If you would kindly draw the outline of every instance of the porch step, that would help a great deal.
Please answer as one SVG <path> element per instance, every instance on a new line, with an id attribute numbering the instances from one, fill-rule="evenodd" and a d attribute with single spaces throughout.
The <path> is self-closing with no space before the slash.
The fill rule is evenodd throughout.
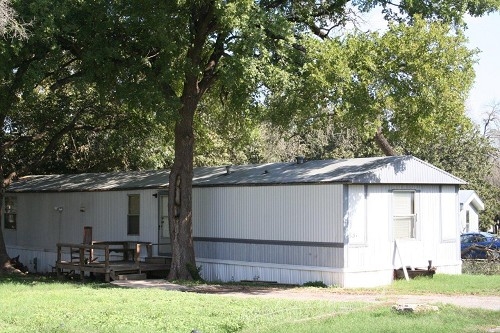
<path id="1" fill-rule="evenodd" d="M 132 274 L 119 274 L 118 276 L 118 280 L 145 280 L 147 277 L 145 273 L 134 273 Z"/>

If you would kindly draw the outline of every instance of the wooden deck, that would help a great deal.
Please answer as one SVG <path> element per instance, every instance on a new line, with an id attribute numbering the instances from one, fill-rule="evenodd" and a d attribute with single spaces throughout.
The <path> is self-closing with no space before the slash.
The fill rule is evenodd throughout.
<path id="1" fill-rule="evenodd" d="M 157 271 L 167 271 L 170 267 L 170 260 L 167 258 L 152 258 L 152 244 L 144 242 L 112 242 L 100 241 L 89 244 L 79 244 L 57 243 L 57 254 L 56 269 L 58 277 L 62 277 L 64 272 L 79 272 L 82 280 L 84 279 L 86 273 L 94 273 L 103 274 L 106 282 L 113 280 L 117 280 L 119 275 L 126 274 L 133 274 Z M 140 257 L 141 247 L 146 247 L 147 255 L 142 261 Z"/>

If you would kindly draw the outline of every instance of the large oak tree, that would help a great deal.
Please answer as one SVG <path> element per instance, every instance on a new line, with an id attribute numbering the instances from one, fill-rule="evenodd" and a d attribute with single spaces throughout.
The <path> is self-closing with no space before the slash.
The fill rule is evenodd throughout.
<path id="1" fill-rule="evenodd" d="M 245 116 L 245 110 L 258 109 L 260 99 L 282 94 L 282 88 L 289 78 L 303 75 L 308 63 L 307 52 L 308 42 L 314 38 L 327 39 L 330 29 L 341 26 L 351 19 L 351 5 L 357 5 L 364 11 L 381 4 L 388 16 L 412 22 L 417 14 L 428 20 L 460 24 L 464 14 L 481 15 L 499 7 L 499 1 L 462 1 L 458 6 L 456 2 L 439 1 L 431 2 L 401 2 L 395 6 L 390 1 L 322 1 L 306 0 L 300 1 L 252 0 L 228 1 L 202 0 L 161 2 L 147 2 L 140 3 L 140 8 L 134 3 L 128 3 L 119 19 L 131 25 L 127 30 L 127 42 L 140 45 L 149 52 L 143 60 L 150 68 L 144 80 L 154 81 L 166 100 L 172 102 L 166 111 L 175 113 L 175 156 L 169 179 L 169 219 L 173 258 L 169 278 L 190 278 L 189 267 L 195 267 L 195 256 L 192 238 L 192 192 L 193 158 L 195 142 L 194 124 L 204 97 L 209 94 L 218 95 L 228 103 L 239 105 L 241 109 L 228 108 Z M 275 113 L 273 117 L 286 117 L 288 113 L 297 111 L 291 107 L 281 113 Z M 332 95 L 330 99 L 341 98 L 341 95 Z M 147 47 L 143 40 L 152 43 Z"/>

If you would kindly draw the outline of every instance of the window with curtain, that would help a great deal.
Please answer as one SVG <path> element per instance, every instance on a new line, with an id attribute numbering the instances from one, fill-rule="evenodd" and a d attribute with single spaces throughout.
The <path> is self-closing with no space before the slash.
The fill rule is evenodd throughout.
<path id="1" fill-rule="evenodd" d="M 407 238 L 406 239 L 416 238 L 416 225 L 415 202 L 415 191 L 393 191 L 393 235 L 395 239 Z"/>
<path id="2" fill-rule="evenodd" d="M 140 227 L 140 194 L 134 194 L 132 195 L 128 195 L 128 205 L 127 228 L 127 235 L 139 235 Z"/>

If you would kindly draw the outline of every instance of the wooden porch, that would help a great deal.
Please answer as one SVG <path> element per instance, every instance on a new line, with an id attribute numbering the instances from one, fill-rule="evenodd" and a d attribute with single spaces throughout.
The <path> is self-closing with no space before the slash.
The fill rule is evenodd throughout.
<path id="1" fill-rule="evenodd" d="M 132 274 L 140 274 L 150 272 L 168 271 L 170 267 L 170 259 L 165 257 L 152 257 L 152 243 L 146 242 L 112 241 L 92 241 L 91 244 L 81 244 L 57 243 L 57 254 L 56 269 L 58 278 L 62 277 L 64 272 L 79 272 L 81 279 L 83 280 L 86 272 L 93 273 L 103 274 L 106 282 L 119 279 L 119 275 Z M 141 249 L 145 249 L 146 255 L 141 261 Z"/>

